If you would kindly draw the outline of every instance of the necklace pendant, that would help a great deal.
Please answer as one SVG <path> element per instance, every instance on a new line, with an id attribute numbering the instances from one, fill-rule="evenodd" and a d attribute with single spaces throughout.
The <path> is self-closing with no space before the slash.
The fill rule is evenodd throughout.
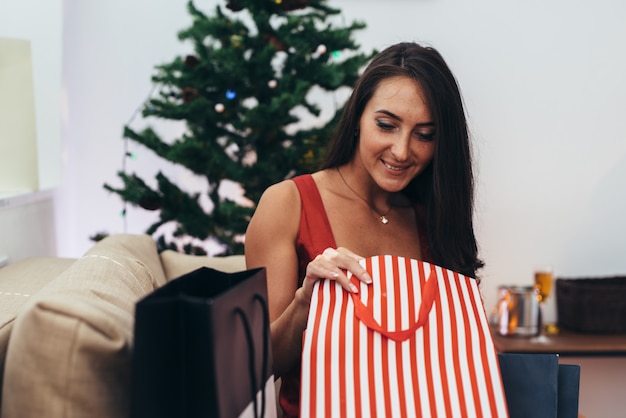
<path id="1" fill-rule="evenodd" d="M 387 224 L 389 222 L 388 218 L 384 215 L 383 214 L 380 218 L 380 219 L 382 223 L 383 224 Z"/>

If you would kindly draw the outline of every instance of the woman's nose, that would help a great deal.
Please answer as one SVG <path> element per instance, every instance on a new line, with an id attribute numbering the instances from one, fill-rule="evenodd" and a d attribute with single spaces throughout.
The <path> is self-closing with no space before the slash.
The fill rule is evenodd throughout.
<path id="1" fill-rule="evenodd" d="M 404 161 L 408 159 L 410 153 L 409 140 L 406 138 L 397 139 L 393 144 L 391 148 L 391 153 L 394 158 L 398 161 Z"/>

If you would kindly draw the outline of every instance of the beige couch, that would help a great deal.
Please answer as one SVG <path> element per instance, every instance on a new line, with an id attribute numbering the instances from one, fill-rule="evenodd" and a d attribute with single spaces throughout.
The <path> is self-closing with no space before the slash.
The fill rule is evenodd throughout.
<path id="1" fill-rule="evenodd" d="M 0 400 L 1 418 L 59 417 L 68 418 L 104 417 L 119 418 L 128 416 L 130 397 L 130 355 L 132 346 L 135 302 L 169 280 L 202 266 L 206 266 L 228 272 L 245 270 L 244 256 L 214 257 L 191 256 L 171 251 L 158 253 L 154 241 L 147 235 L 120 234 L 111 236 L 97 243 L 81 259 L 33 258 L 14 263 L 0 269 L 0 385 L 2 396 Z"/>

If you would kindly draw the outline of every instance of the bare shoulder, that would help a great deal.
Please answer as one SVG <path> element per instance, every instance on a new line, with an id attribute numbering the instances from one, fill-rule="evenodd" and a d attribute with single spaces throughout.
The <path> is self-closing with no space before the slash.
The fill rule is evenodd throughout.
<path id="1" fill-rule="evenodd" d="M 287 246 L 294 242 L 298 232 L 301 206 L 298 189 L 294 182 L 290 180 L 286 180 L 267 188 L 259 200 L 257 207 L 249 223 L 246 234 L 246 248 L 255 247 L 255 252 L 262 253 L 266 246 L 271 243 L 274 248 L 283 245 Z"/>
<path id="2" fill-rule="evenodd" d="M 253 221 L 260 220 L 267 222 L 274 223 L 271 221 L 279 220 L 282 222 L 288 222 L 296 218 L 299 222 L 300 206 L 300 199 L 298 190 L 296 184 L 290 180 L 286 180 L 268 187 L 263 194 L 260 199 L 252 219 Z"/>

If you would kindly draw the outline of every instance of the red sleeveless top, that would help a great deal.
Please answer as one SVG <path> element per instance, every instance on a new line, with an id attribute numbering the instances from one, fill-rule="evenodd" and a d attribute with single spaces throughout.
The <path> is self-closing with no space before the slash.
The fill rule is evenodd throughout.
<path id="1" fill-rule="evenodd" d="M 299 192 L 301 201 L 301 213 L 298 233 L 296 243 L 296 249 L 299 262 L 298 280 L 300 285 L 305 275 L 307 264 L 327 248 L 333 248 L 337 247 L 322 200 L 315 182 L 310 174 L 306 174 L 293 178 Z M 279 397 L 279 403 L 283 411 L 283 418 L 295 418 L 299 416 L 300 402 L 300 378 L 301 372 L 300 363 L 295 368 L 281 376 L 281 385 Z M 431 259 L 424 232 L 424 214 L 422 206 L 416 206 L 415 210 L 418 229 L 420 233 L 420 244 L 423 260 L 427 262 Z"/>

